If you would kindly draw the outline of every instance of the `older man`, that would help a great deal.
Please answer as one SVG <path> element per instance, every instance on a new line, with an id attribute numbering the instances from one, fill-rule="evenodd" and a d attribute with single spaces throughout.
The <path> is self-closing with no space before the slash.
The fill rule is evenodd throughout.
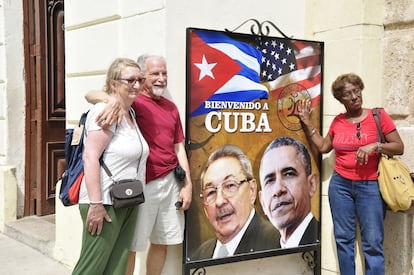
<path id="1" fill-rule="evenodd" d="M 215 232 L 216 238 L 208 240 L 202 244 L 196 251 L 192 259 L 216 258 L 230 256 L 243 253 L 247 253 L 264 250 L 280 248 L 279 241 L 279 234 L 266 219 L 262 218 L 255 210 L 254 205 L 256 200 L 257 190 L 257 185 L 252 173 L 252 168 L 249 160 L 239 147 L 232 145 L 225 145 L 211 154 L 201 175 L 201 194 L 204 211 L 209 221 Z"/>

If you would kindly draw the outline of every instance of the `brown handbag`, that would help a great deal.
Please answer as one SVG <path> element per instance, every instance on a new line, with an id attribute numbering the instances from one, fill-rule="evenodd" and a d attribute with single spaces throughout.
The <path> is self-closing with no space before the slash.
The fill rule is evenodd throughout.
<path id="1" fill-rule="evenodd" d="M 141 181 L 137 179 L 125 179 L 117 181 L 113 180 L 112 174 L 106 164 L 101 159 L 101 164 L 108 176 L 112 179 L 113 183 L 110 190 L 110 194 L 112 199 L 112 204 L 115 209 L 133 207 L 145 202 L 145 199 L 143 189 L 143 185 Z"/>
<path id="2" fill-rule="evenodd" d="M 113 207 L 117 209 L 120 208 L 124 208 L 136 206 L 146 201 L 143 192 L 143 185 L 140 180 L 132 179 L 124 179 L 126 180 L 115 181 L 110 190 L 110 192 L 112 199 L 112 203 Z"/>

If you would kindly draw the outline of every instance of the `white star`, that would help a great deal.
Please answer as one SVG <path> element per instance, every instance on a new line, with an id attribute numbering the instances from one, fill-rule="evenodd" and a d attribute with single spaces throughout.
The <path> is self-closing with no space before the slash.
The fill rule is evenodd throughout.
<path id="1" fill-rule="evenodd" d="M 206 59 L 204 54 L 202 58 L 202 63 L 194 63 L 194 65 L 198 67 L 200 70 L 199 80 L 203 79 L 205 76 L 209 76 L 213 79 L 215 79 L 213 73 L 212 74 L 212 70 L 216 65 L 218 63 L 213 63 L 209 64 Z"/>
<path id="2" fill-rule="evenodd" d="M 277 52 L 275 55 L 275 60 L 278 60 L 280 56 L 279 55 Z"/>

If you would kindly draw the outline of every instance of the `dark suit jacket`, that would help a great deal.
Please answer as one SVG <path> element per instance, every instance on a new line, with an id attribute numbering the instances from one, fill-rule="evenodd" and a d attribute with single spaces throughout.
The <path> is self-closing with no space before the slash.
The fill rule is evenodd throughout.
<path id="1" fill-rule="evenodd" d="M 251 253 L 249 252 L 261 251 L 280 248 L 280 235 L 278 231 L 273 226 L 273 225 L 262 217 L 256 212 L 253 218 L 236 249 L 234 254 Z M 210 239 L 201 244 L 199 248 L 195 252 L 191 258 L 191 260 L 197 260 L 201 259 L 212 258 L 214 251 L 216 243 L 216 238 Z"/>
<path id="2" fill-rule="evenodd" d="M 299 245 L 303 245 L 316 243 L 319 238 L 318 239 L 319 222 L 313 217 L 311 221 L 305 231 L 303 235 L 299 244 Z"/>

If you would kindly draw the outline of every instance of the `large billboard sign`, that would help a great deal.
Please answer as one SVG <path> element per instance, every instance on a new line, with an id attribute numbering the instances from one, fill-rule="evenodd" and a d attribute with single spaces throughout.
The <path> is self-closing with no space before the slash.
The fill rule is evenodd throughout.
<path id="1" fill-rule="evenodd" d="M 187 98 L 186 129 L 187 147 L 193 186 L 193 200 L 186 217 L 186 231 L 184 253 L 185 265 L 197 267 L 263 257 L 310 251 L 320 251 L 320 178 L 321 156 L 311 147 L 298 116 L 298 106 L 305 101 L 311 104 L 313 125 L 320 130 L 321 118 L 323 47 L 322 42 L 211 30 L 187 28 Z"/>

